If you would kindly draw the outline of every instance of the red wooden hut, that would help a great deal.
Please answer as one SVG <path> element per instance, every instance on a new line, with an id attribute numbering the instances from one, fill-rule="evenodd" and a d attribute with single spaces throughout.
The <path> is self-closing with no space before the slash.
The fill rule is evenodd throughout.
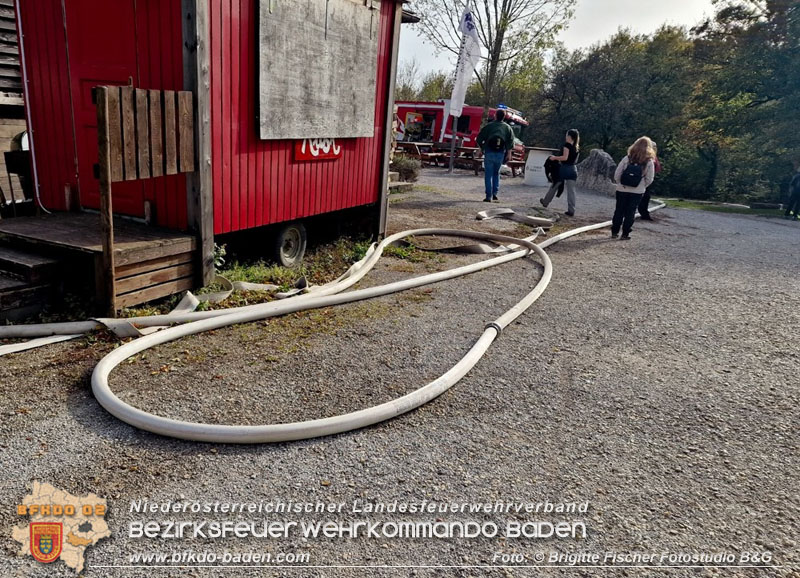
<path id="1" fill-rule="evenodd" d="M 70 250 L 70 235 L 52 233 L 60 227 L 78 227 L 74 237 L 93 236 L 91 240 L 73 241 L 79 251 L 98 250 L 99 220 L 91 221 L 92 211 L 101 210 L 100 184 L 97 179 L 98 137 L 95 86 L 123 86 L 162 91 L 189 91 L 193 94 L 195 171 L 187 175 L 165 169 L 162 176 L 113 183 L 113 212 L 127 232 L 146 222 L 150 229 L 129 239 L 117 235 L 115 251 L 133 251 L 135 244 L 166 230 L 164 247 L 189 236 L 196 266 L 189 276 L 185 266 L 176 280 L 163 273 L 141 281 L 163 287 L 121 300 L 122 305 L 175 292 L 211 278 L 214 235 L 274 225 L 288 253 L 306 218 L 361 207 L 374 208 L 374 234 L 384 230 L 394 80 L 403 1 L 399 0 L 80 0 L 27 0 L 16 3 L 29 129 L 32 170 L 38 204 L 53 215 L 0 221 L 0 236 Z M 143 255 L 143 261 L 152 261 L 152 251 Z M 75 210 L 84 212 L 76 222 Z"/>

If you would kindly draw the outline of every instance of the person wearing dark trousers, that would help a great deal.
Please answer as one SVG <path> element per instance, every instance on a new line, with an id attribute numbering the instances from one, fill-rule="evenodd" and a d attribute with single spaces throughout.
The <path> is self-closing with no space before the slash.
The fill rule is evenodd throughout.
<path id="1" fill-rule="evenodd" d="M 485 125 L 480 131 L 477 138 L 477 144 L 483 150 L 484 158 L 485 186 L 485 197 L 484 202 L 498 201 L 500 178 L 500 170 L 502 166 L 508 159 L 510 152 L 514 148 L 515 140 L 513 129 L 504 121 L 506 113 L 504 109 L 497 109 L 495 116 L 495 120 Z"/>
<path id="2" fill-rule="evenodd" d="M 785 215 L 786 218 L 790 218 L 792 214 L 795 221 L 800 220 L 800 165 L 798 165 L 797 172 L 791 180 L 789 188 L 790 196 Z"/>
<path id="3" fill-rule="evenodd" d="M 560 162 L 559 181 L 554 181 L 550 188 L 544 197 L 540 199 L 540 203 L 546 208 L 550 203 L 558 190 L 560 186 L 567 191 L 567 195 L 568 209 L 565 215 L 570 216 L 574 216 L 576 207 L 576 187 L 577 173 L 576 164 L 579 156 L 580 146 L 580 137 L 578 129 L 571 129 L 566 133 L 565 142 L 562 146 L 562 154 L 559 156 L 551 155 L 547 160 Z"/>
<path id="4" fill-rule="evenodd" d="M 651 198 L 649 187 L 643 195 L 638 207 L 638 211 L 642 220 L 653 221 L 649 211 L 649 206 Z M 656 175 L 661 172 L 662 168 L 657 155 L 658 151 L 657 148 L 657 143 L 653 142 L 653 147 L 656 153 L 656 157 L 654 159 L 654 169 Z"/>
<path id="5" fill-rule="evenodd" d="M 617 238 L 621 227 L 623 240 L 629 240 L 637 208 L 647 188 L 653 181 L 655 173 L 655 151 L 649 138 L 645 136 L 638 139 L 628 150 L 628 155 L 623 158 L 617 167 L 614 180 L 617 184 L 616 199 L 616 206 L 612 221 L 611 238 Z"/>

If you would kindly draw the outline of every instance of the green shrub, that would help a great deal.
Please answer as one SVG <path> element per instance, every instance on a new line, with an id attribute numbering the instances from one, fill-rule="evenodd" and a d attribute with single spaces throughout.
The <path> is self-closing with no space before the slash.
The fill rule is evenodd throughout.
<path id="1" fill-rule="evenodd" d="M 405 155 L 394 155 L 393 161 L 390 166 L 390 170 L 394 171 L 399 173 L 401 182 L 415 182 L 418 178 L 421 167 L 420 161 Z"/>

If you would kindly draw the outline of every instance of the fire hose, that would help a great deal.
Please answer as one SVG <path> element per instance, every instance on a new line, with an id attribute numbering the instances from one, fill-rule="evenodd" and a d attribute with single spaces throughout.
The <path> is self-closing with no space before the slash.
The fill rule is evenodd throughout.
<path id="1" fill-rule="evenodd" d="M 481 232 L 432 228 L 406 231 L 391 235 L 375 246 L 343 276 L 332 282 L 285 300 L 216 311 L 182 312 L 130 319 L 125 321 L 140 329 L 181 323 L 125 343 L 102 358 L 93 371 L 91 381 L 93 392 L 100 405 L 117 418 L 137 428 L 161 435 L 188 440 L 221 443 L 269 443 L 312 438 L 340 433 L 373 425 L 416 409 L 450 389 L 475 366 L 505 327 L 527 310 L 545 291 L 552 277 L 552 262 L 544 249 L 569 237 L 610 226 L 611 221 L 569 230 L 537 244 L 532 243 L 539 233 L 525 239 Z M 324 418 L 288 423 L 249 426 L 196 423 L 161 417 L 131 406 L 115 395 L 109 386 L 108 379 L 113 369 L 129 358 L 150 348 L 188 336 L 232 325 L 256 321 L 295 312 L 344 304 L 391 294 L 455 278 L 533 255 L 537 256 L 543 267 L 542 276 L 531 291 L 498 318 L 487 324 L 477 341 L 453 367 L 435 380 L 403 396 L 382 404 L 353 412 Z M 410 237 L 420 238 L 425 236 L 454 237 L 504 244 L 506 254 L 456 268 L 374 287 L 341 293 L 361 279 L 376 265 L 386 247 Z M 0 327 L 0 338 L 16 337 L 39 338 L 54 336 L 57 341 L 98 328 L 98 321 L 91 320 L 83 322 Z M 662 203 L 650 211 L 663 208 Z"/>

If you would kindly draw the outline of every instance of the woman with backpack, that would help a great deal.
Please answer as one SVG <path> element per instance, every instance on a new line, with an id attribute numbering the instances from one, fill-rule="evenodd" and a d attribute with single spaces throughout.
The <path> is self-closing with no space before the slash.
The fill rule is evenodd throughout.
<path id="1" fill-rule="evenodd" d="M 649 211 L 649 206 L 651 198 L 649 187 L 643 195 L 638 207 L 638 211 L 642 220 L 653 221 Z M 654 164 L 654 172 L 656 176 L 662 171 L 662 167 L 658 158 L 658 148 L 656 142 L 652 141 L 653 147 L 655 153 Z"/>
<path id="2" fill-rule="evenodd" d="M 635 214 L 643 195 L 654 179 L 655 173 L 655 167 L 654 160 L 656 156 L 652 140 L 643 135 L 628 150 L 628 154 L 620 162 L 615 172 L 615 182 L 618 183 L 616 194 L 616 207 L 612 222 L 611 238 L 617 238 L 621 226 L 623 240 L 630 239 L 629 235 L 635 218 Z"/>
<path id="3" fill-rule="evenodd" d="M 580 137 L 578 129 L 571 129 L 566 133 L 565 142 L 562 146 L 562 154 L 559 156 L 551 155 L 548 160 L 560 162 L 559 177 L 560 181 L 554 181 L 544 198 L 540 199 L 540 203 L 545 207 L 549 205 L 563 181 L 563 188 L 567 191 L 568 210 L 565 214 L 570 217 L 575 215 L 575 194 L 577 175 L 577 170 L 575 166 L 578 159 L 580 147 Z"/>

